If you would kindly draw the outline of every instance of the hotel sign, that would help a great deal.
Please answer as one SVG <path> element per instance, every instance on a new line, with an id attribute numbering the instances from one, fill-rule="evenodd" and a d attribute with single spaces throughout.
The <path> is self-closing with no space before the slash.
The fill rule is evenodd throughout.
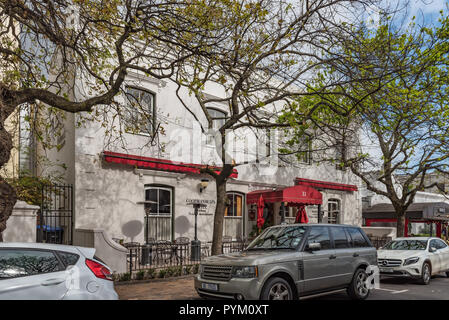
<path id="1" fill-rule="evenodd" d="M 212 211 L 211 213 L 210 210 L 210 206 L 213 205 L 215 206 L 216 202 L 216 200 L 202 199 L 186 199 L 186 205 L 191 206 L 196 203 L 198 203 L 204 205 L 204 207 L 200 207 L 198 210 L 198 214 L 201 215 L 213 215 Z M 194 215 L 194 212 L 192 211 L 188 213 L 191 215 Z"/>

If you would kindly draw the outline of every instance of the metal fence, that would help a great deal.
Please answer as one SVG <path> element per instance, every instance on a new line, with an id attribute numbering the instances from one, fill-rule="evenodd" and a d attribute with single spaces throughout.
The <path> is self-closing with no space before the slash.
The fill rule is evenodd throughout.
<path id="1" fill-rule="evenodd" d="M 166 267 L 199 264 L 202 259 L 211 255 L 211 242 L 203 243 L 199 246 L 188 243 L 178 243 L 161 241 L 148 244 L 133 243 L 123 244 L 128 248 L 127 263 L 127 272 L 136 271 L 154 268 L 162 268 Z M 242 251 L 246 246 L 248 242 L 239 241 L 223 242 L 222 249 L 223 253 L 229 253 Z"/>
<path id="2" fill-rule="evenodd" d="M 73 244 L 73 189 L 72 185 L 46 185 L 42 187 L 42 198 L 41 207 L 38 214 L 36 240 L 38 242 L 62 244 Z"/>
<path id="3" fill-rule="evenodd" d="M 376 247 L 376 249 L 378 249 L 386 244 L 392 240 L 392 238 L 390 237 L 380 237 L 372 236 L 368 235 L 368 236 L 374 247 Z"/>

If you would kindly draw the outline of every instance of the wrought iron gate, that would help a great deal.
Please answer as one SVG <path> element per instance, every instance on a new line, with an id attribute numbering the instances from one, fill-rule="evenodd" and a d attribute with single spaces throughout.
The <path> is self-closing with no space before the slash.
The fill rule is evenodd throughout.
<path id="1" fill-rule="evenodd" d="M 41 208 L 39 212 L 37 224 L 37 242 L 53 243 L 58 244 L 72 244 L 73 240 L 73 185 L 49 185 L 42 188 L 42 199 Z"/>

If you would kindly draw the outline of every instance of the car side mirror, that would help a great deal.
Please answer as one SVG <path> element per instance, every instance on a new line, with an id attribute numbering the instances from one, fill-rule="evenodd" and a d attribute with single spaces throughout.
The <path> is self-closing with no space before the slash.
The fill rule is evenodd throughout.
<path id="1" fill-rule="evenodd" d="M 309 245 L 308 243 L 306 250 L 309 251 L 314 252 L 312 251 L 317 251 L 321 250 L 321 244 L 319 243 L 310 243 Z"/>
<path id="2" fill-rule="evenodd" d="M 437 251 L 437 248 L 433 247 L 430 247 L 429 250 L 429 252 L 433 253 Z"/>

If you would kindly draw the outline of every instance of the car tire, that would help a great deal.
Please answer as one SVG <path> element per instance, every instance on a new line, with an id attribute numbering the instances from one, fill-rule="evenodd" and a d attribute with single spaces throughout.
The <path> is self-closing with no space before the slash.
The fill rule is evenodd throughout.
<path id="1" fill-rule="evenodd" d="M 446 274 L 447 277 L 449 277 L 449 271 L 447 271 Z"/>
<path id="2" fill-rule="evenodd" d="M 428 285 L 430 283 L 431 275 L 431 267 L 429 263 L 427 262 L 425 262 L 422 267 L 421 277 L 419 281 L 420 283 L 424 285 Z"/>
<path id="3" fill-rule="evenodd" d="M 287 281 L 282 278 L 277 277 L 273 277 L 268 280 L 264 286 L 262 291 L 261 298 L 263 300 L 293 300 L 293 293 L 292 289 L 290 285 Z"/>
<path id="4" fill-rule="evenodd" d="M 366 283 L 368 276 L 364 269 L 360 268 L 355 272 L 352 280 L 347 290 L 347 292 L 350 298 L 354 300 L 363 300 L 367 299 L 370 293 L 370 289 L 367 288 Z"/>

